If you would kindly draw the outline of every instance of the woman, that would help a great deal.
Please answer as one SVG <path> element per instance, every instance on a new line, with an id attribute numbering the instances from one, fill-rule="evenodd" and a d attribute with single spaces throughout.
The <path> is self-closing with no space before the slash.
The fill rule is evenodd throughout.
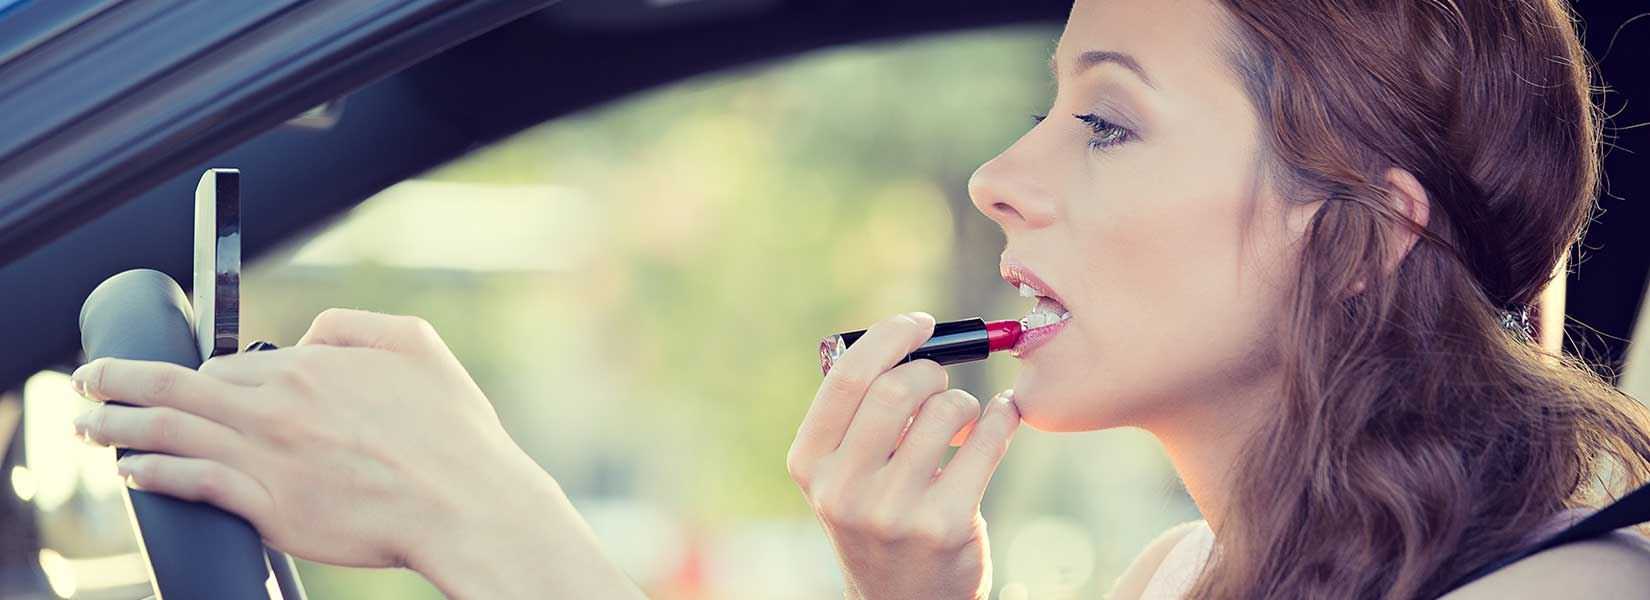
<path id="1" fill-rule="evenodd" d="M 1559 0 L 1077 0 L 1053 61 L 1059 92 L 1048 117 L 973 177 L 974 204 L 1005 230 L 1004 279 L 1036 295 L 1051 324 L 1026 336 L 1017 351 L 1024 364 L 1015 388 L 980 408 L 931 362 L 897 362 L 930 334 L 933 318 L 915 312 L 878 323 L 842 357 L 820 388 L 787 458 L 839 554 L 852 598 L 980 598 L 990 593 L 988 541 L 978 502 L 1018 423 L 1057 432 L 1137 425 L 1158 437 L 1207 521 L 1172 529 L 1143 552 L 1115 587 L 1115 598 L 1434 598 L 1650 474 L 1646 410 L 1567 359 L 1543 351 L 1499 322 L 1539 296 L 1588 218 L 1597 181 L 1598 120 L 1589 101 L 1588 73 L 1570 15 Z M 410 565 L 455 597 L 624 597 L 638 594 L 600 554 L 558 487 L 508 440 L 484 398 L 429 327 L 415 319 L 330 310 L 293 349 L 211 360 L 197 373 L 156 364 L 100 360 L 75 373 L 82 393 L 144 405 L 100 407 L 81 422 L 88 438 L 167 454 L 124 458 L 120 468 L 140 487 L 211 502 L 248 517 L 274 545 L 313 560 L 361 566 Z M 1632 533 L 1545 551 L 1450 594 L 1456 598 L 1626 597 L 1650 591 L 1650 551 Z M 948 441 L 965 436 L 955 457 L 941 465 Z"/>

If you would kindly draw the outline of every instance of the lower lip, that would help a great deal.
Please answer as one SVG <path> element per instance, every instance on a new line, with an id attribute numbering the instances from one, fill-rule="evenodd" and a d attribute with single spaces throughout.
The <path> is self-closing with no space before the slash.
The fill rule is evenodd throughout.
<path id="1" fill-rule="evenodd" d="M 1035 329 L 1029 329 L 1024 331 L 1011 351 L 1012 355 L 1018 358 L 1022 358 L 1043 345 L 1047 344 L 1072 321 L 1069 318 L 1055 324 Z"/>

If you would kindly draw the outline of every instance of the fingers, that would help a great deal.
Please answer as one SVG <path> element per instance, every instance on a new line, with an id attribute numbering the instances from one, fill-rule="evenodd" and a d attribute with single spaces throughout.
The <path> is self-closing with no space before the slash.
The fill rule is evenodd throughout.
<path id="1" fill-rule="evenodd" d="M 233 426 L 247 413 L 247 389 L 171 363 L 102 358 L 82 366 L 71 376 L 75 389 L 87 398 L 98 401 L 116 401 L 142 406 L 162 406 L 174 408 Z"/>
<path id="2" fill-rule="evenodd" d="M 1012 391 L 1008 391 L 988 402 L 972 433 L 945 467 L 936 485 L 945 489 L 944 494 L 971 499 L 977 506 L 993 474 L 1005 453 L 1021 421 L 1017 406 L 1013 403 Z"/>
<path id="3" fill-rule="evenodd" d="M 952 389 L 932 396 L 924 401 L 909 430 L 890 462 L 893 469 L 906 473 L 912 480 L 926 483 L 941 463 L 950 446 L 950 440 L 961 430 L 973 423 L 981 413 L 980 402 L 973 396 L 964 391 Z"/>
<path id="4" fill-rule="evenodd" d="M 948 377 L 944 369 L 933 361 L 920 360 L 899 366 L 877 377 L 867 392 L 844 437 L 839 452 L 845 456 L 851 456 L 855 462 L 869 462 L 879 465 L 884 464 L 894 452 L 900 436 L 923 401 L 945 390 L 948 384 Z"/>
<path id="5" fill-rule="evenodd" d="M 259 352 L 246 352 L 213 357 L 204 362 L 199 369 L 200 373 L 237 385 L 252 387 L 260 386 L 278 378 L 291 369 L 299 354 L 314 349 L 293 347 Z"/>
<path id="6" fill-rule="evenodd" d="M 839 359 L 824 380 L 799 428 L 790 458 L 794 473 L 799 462 L 809 462 L 837 448 L 841 442 L 873 381 L 896 364 L 931 336 L 934 325 L 933 317 L 924 313 L 909 313 L 889 318 L 874 325 Z"/>
<path id="7" fill-rule="evenodd" d="M 243 517 L 255 525 L 271 522 L 274 504 L 273 499 L 257 481 L 244 473 L 212 460 L 151 454 L 132 454 L 119 460 L 116 465 L 121 474 L 127 477 L 130 486 L 143 490 L 173 496 L 181 499 L 207 503 Z"/>
<path id="8" fill-rule="evenodd" d="M 232 464 L 238 463 L 235 456 L 244 445 L 238 433 L 223 425 L 192 414 L 168 407 L 141 408 L 115 405 L 102 405 L 76 418 L 74 422 L 77 434 L 99 445 L 136 449 L 189 457 L 209 457 Z"/>
<path id="9" fill-rule="evenodd" d="M 434 329 L 427 321 L 417 317 L 393 315 L 343 308 L 332 308 L 320 313 L 297 345 L 321 345 L 375 348 L 394 351 L 415 351 L 426 347 L 431 340 L 440 340 Z"/>
<path id="10" fill-rule="evenodd" d="M 975 425 L 975 421 L 971 421 L 966 424 L 958 431 L 954 435 L 948 443 L 949 447 L 958 447 L 962 445 L 971 434 Z"/>

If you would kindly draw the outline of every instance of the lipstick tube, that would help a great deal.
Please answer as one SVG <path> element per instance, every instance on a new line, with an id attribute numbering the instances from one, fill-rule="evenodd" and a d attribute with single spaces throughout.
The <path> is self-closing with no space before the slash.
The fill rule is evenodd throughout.
<path id="1" fill-rule="evenodd" d="M 900 364 L 917 360 L 931 360 L 941 365 L 948 365 L 983 360 L 992 352 L 1010 349 L 1017 343 L 1025 327 L 1018 321 L 999 321 L 987 323 L 981 317 L 935 324 L 933 336 L 901 360 Z M 822 339 L 819 348 L 822 372 L 828 374 L 835 363 L 847 349 L 865 334 L 865 330 L 830 335 Z"/>

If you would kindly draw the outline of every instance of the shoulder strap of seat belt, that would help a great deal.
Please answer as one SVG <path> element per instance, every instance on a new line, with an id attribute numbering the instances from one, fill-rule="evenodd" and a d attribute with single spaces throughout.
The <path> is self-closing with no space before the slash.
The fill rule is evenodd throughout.
<path id="1" fill-rule="evenodd" d="M 1650 521 L 1650 485 L 1646 485 L 1624 496 L 1601 510 L 1564 530 L 1547 538 L 1525 550 L 1479 569 L 1466 577 L 1450 589 L 1457 589 L 1530 556 L 1562 545 L 1594 538 L 1622 528 L 1634 526 Z"/>

